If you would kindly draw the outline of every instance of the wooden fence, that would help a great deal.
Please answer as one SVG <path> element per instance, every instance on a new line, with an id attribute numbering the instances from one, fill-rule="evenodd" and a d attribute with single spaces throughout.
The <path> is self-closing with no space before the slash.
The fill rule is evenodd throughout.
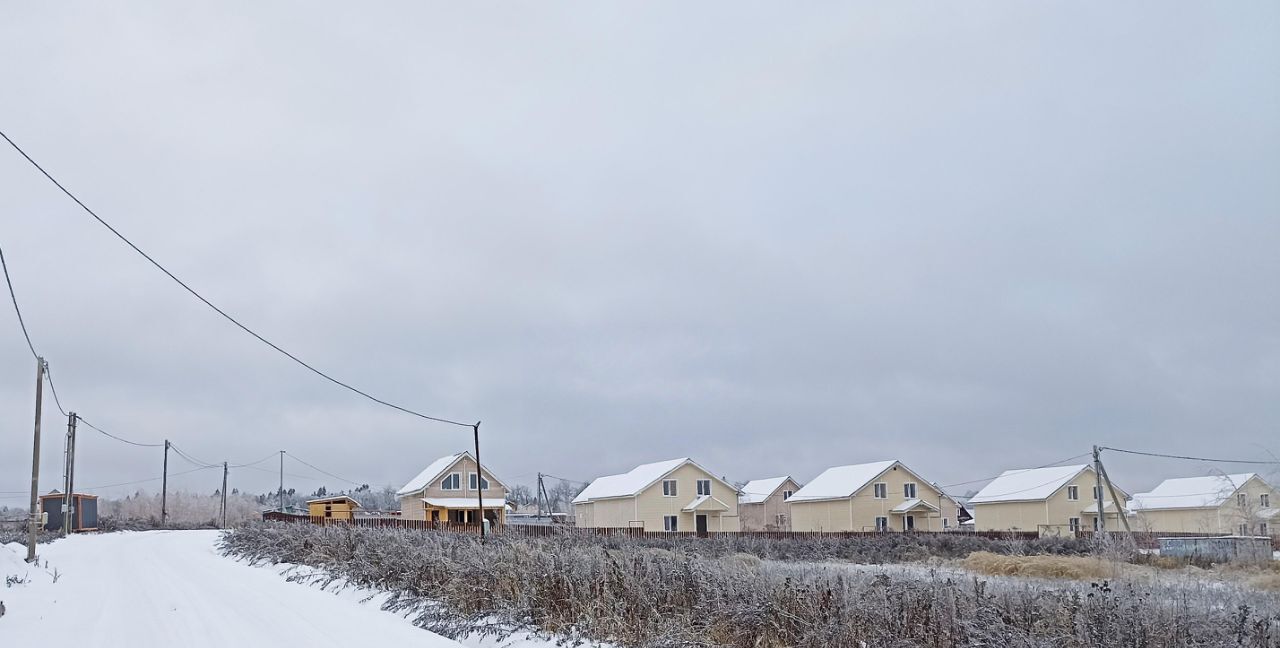
<path id="1" fill-rule="evenodd" d="M 905 533 L 896 531 L 855 531 L 833 532 L 775 531 L 709 532 L 701 535 L 696 532 L 647 531 L 640 528 L 583 528 L 565 525 L 508 525 L 491 526 L 488 532 L 503 535 L 525 537 L 602 536 L 619 536 L 665 538 L 687 538 L 727 536 L 738 538 L 756 538 L 776 540 L 822 538 L 849 538 Z M 479 534 L 478 525 L 386 517 L 358 518 L 352 521 L 318 516 L 297 515 L 270 511 L 262 514 L 264 520 L 295 523 L 307 523 L 325 526 L 338 526 L 349 525 L 368 528 L 385 528 Z M 948 536 L 975 537 L 1003 540 L 1033 540 L 1041 537 L 1038 531 L 953 531 L 911 531 L 906 533 L 922 536 Z M 1160 537 L 1200 537 L 1226 534 L 1135 532 L 1130 533 L 1120 532 L 1108 532 L 1108 536 L 1117 541 L 1130 537 L 1141 549 L 1157 549 Z M 1075 537 L 1085 539 L 1093 537 L 1094 531 L 1080 530 L 1075 533 Z M 1273 549 L 1280 552 L 1280 536 L 1272 536 Z"/>

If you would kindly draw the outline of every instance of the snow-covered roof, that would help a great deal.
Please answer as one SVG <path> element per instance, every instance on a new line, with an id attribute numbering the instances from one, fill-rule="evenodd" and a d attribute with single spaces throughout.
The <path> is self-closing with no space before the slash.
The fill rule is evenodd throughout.
<path id="1" fill-rule="evenodd" d="M 347 501 L 359 507 L 359 502 L 350 496 L 341 495 L 339 496 L 334 496 L 324 497 L 308 500 L 306 502 L 307 504 L 331 502 L 336 502 Z"/>
<path id="2" fill-rule="evenodd" d="M 474 509 L 477 504 L 477 498 L 455 497 L 432 497 L 421 500 L 429 505 L 437 508 L 456 509 Z M 501 508 L 506 506 L 506 500 L 502 498 L 483 498 L 483 504 L 484 508 Z"/>
<path id="3" fill-rule="evenodd" d="M 756 504 L 764 502 L 791 477 L 783 476 L 749 481 L 742 487 L 739 499 L 739 504 Z"/>
<path id="4" fill-rule="evenodd" d="M 882 473 L 898 462 L 894 460 L 834 467 L 826 470 L 793 494 L 789 501 L 793 503 L 798 501 L 848 498 L 860 490 Z"/>
<path id="5" fill-rule="evenodd" d="M 892 508 L 890 512 L 895 513 L 906 513 L 918 507 L 922 506 L 937 512 L 938 507 L 930 503 L 918 498 L 911 498 Z"/>
<path id="6" fill-rule="evenodd" d="M 424 490 L 435 478 L 439 476 L 459 459 L 468 453 L 457 453 L 436 459 L 415 477 L 407 483 L 397 492 L 398 496 L 407 495 Z"/>
<path id="7" fill-rule="evenodd" d="M 687 463 L 697 467 L 711 477 L 725 484 L 735 491 L 734 487 L 688 458 L 680 458 L 640 465 L 625 473 L 600 477 L 591 482 L 572 502 L 576 504 L 583 503 L 596 499 L 600 499 L 635 496 L 668 474 Z"/>
<path id="8" fill-rule="evenodd" d="M 1039 500 L 1047 499 L 1083 471 L 1089 468 L 1088 464 L 1027 469 L 1008 470 L 985 486 L 969 500 L 970 504 Z"/>
<path id="9" fill-rule="evenodd" d="M 1097 505 L 1095 501 L 1081 510 L 1081 514 L 1088 514 L 1097 515 Z M 1115 510 L 1114 502 L 1108 499 L 1105 503 L 1104 510 L 1110 513 L 1114 513 L 1116 509 Z"/>
<path id="10" fill-rule="evenodd" d="M 700 495 L 693 500 L 681 510 L 685 512 L 701 511 L 727 511 L 729 507 L 722 501 L 709 495 Z"/>
<path id="11" fill-rule="evenodd" d="M 1133 495 L 1133 501 L 1130 508 L 1135 511 L 1192 508 L 1215 508 L 1221 506 L 1237 490 L 1256 475 L 1252 473 L 1240 474 L 1168 479 L 1163 481 L 1153 491 Z"/>

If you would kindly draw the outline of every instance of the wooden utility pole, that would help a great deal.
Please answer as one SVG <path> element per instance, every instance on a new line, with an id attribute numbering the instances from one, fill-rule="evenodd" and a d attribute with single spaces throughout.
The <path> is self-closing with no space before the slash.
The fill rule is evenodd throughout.
<path id="1" fill-rule="evenodd" d="M 221 527 L 225 529 L 226 527 L 227 486 L 228 476 L 228 462 L 224 462 L 224 469 L 221 493 Z"/>
<path id="2" fill-rule="evenodd" d="M 162 479 L 162 507 L 161 526 L 164 527 L 167 521 L 167 460 L 170 447 L 170 442 L 166 439 L 164 443 L 164 455 Z"/>
<path id="3" fill-rule="evenodd" d="M 284 512 L 283 489 L 283 465 L 285 451 L 281 449 L 279 460 L 280 464 L 279 485 L 278 493 L 279 511 L 283 513 Z"/>
<path id="4" fill-rule="evenodd" d="M 1113 484 L 1104 466 L 1099 459 L 1098 464 L 1100 468 L 1108 489 L 1112 498 L 1112 501 L 1117 510 L 1117 514 L 1125 529 L 1126 533 L 1132 534 L 1132 530 L 1126 516 L 1121 504 L 1121 500 L 1118 496 Z"/>
<path id="5" fill-rule="evenodd" d="M 1095 537 L 1105 541 L 1105 535 L 1106 534 L 1102 479 L 1102 470 L 1100 456 L 1100 450 L 1098 446 L 1094 444 L 1092 453 L 1095 471 L 1095 497 L 1098 515 L 1095 530 Z"/>
<path id="6" fill-rule="evenodd" d="M 480 534 L 482 541 L 486 535 L 484 515 L 483 494 L 483 483 L 484 479 L 480 455 L 479 430 L 480 424 L 478 420 L 473 426 L 475 457 L 477 465 L 477 478 L 478 524 L 480 528 Z"/>
<path id="7" fill-rule="evenodd" d="M 38 529 L 40 525 L 39 496 L 38 487 L 40 460 L 40 444 L 42 401 L 42 388 L 46 368 L 46 364 L 42 357 L 37 356 L 37 371 L 34 428 L 33 457 L 30 500 L 30 514 L 28 540 L 28 550 L 26 561 L 30 563 L 36 561 L 36 548 Z"/>
<path id="8" fill-rule="evenodd" d="M 536 494 L 537 504 L 537 518 L 539 522 L 541 522 L 543 509 L 542 505 L 543 475 L 539 472 L 537 475 L 537 484 L 536 486 L 537 490 Z"/>

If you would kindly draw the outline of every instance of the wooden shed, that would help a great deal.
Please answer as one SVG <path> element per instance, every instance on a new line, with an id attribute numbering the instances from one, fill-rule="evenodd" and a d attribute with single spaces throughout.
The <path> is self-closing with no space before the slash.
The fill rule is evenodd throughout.
<path id="1" fill-rule="evenodd" d="M 98 516 L 97 505 L 98 496 L 86 494 L 77 493 L 72 495 L 72 518 L 69 532 L 93 531 L 97 529 Z M 63 528 L 64 516 L 63 509 L 65 502 L 65 494 L 55 491 L 39 497 L 40 510 L 45 516 L 44 529 L 50 531 L 58 531 Z"/>
<path id="2" fill-rule="evenodd" d="M 360 507 L 360 503 L 348 496 L 340 496 L 320 498 L 307 501 L 309 515 L 313 518 L 323 518 L 348 521 L 353 521 L 355 517 L 355 510 Z"/>

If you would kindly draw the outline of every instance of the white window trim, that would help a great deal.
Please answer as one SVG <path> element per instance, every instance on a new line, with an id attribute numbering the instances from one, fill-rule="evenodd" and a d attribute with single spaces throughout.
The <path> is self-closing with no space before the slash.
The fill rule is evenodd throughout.
<path id="1" fill-rule="evenodd" d="M 904 490 L 904 498 L 909 499 L 918 499 L 918 484 L 915 482 L 904 482 L 903 486 Z M 910 488 L 911 494 L 907 495 L 908 486 Z"/>
<path id="2" fill-rule="evenodd" d="M 1247 493 L 1242 492 L 1237 494 L 1237 500 L 1238 506 L 1243 507 L 1247 506 L 1247 500 L 1248 498 Z"/>
<path id="3" fill-rule="evenodd" d="M 903 515 L 903 531 L 915 531 L 914 522 L 915 524 L 914 515 Z"/>
<path id="4" fill-rule="evenodd" d="M 461 483 L 462 485 L 461 473 L 457 472 L 453 472 L 446 475 L 441 481 L 440 489 L 444 491 L 458 491 L 462 490 Z M 449 482 L 455 477 L 457 477 L 457 486 L 451 488 L 444 485 Z"/>
<path id="5" fill-rule="evenodd" d="M 876 531 L 888 531 L 888 518 L 883 516 L 876 516 L 875 521 Z"/>
<path id="6" fill-rule="evenodd" d="M 784 490 L 782 493 L 783 497 L 783 501 L 789 500 L 792 495 L 793 495 L 794 491 L 790 490 Z"/>
<path id="7" fill-rule="evenodd" d="M 887 482 L 877 482 L 873 484 L 873 499 L 888 499 L 887 494 Z"/>
<path id="8" fill-rule="evenodd" d="M 1080 517 L 1069 517 L 1068 522 L 1069 530 L 1075 532 L 1080 530 Z"/>
<path id="9" fill-rule="evenodd" d="M 1079 489 L 1077 485 L 1069 485 L 1067 488 L 1067 499 L 1070 501 L 1079 501 Z"/>
<path id="10" fill-rule="evenodd" d="M 710 496 L 712 488 L 712 479 L 696 479 L 695 486 L 696 494 L 699 496 L 705 495 Z M 704 483 L 706 486 L 706 493 L 702 492 L 703 488 L 702 487 Z"/>
<path id="11" fill-rule="evenodd" d="M 662 479 L 663 495 L 665 497 L 678 497 L 678 480 L 672 479 Z M 669 490 L 667 484 L 671 484 L 671 488 Z"/>
<path id="12" fill-rule="evenodd" d="M 488 478 L 477 479 L 476 483 L 477 486 L 472 486 L 472 479 L 476 477 L 479 474 L 476 472 L 469 472 L 467 480 L 468 488 L 470 490 L 477 490 L 477 488 L 481 483 L 485 484 L 484 488 L 479 490 L 491 490 L 492 484 Z"/>
<path id="13" fill-rule="evenodd" d="M 678 532 L 678 516 L 674 515 L 664 515 L 663 517 L 664 531 L 669 532 Z"/>
<path id="14" fill-rule="evenodd" d="M 1261 494 L 1259 500 L 1261 507 L 1266 508 L 1270 508 L 1269 499 L 1269 494 L 1265 493 Z"/>

